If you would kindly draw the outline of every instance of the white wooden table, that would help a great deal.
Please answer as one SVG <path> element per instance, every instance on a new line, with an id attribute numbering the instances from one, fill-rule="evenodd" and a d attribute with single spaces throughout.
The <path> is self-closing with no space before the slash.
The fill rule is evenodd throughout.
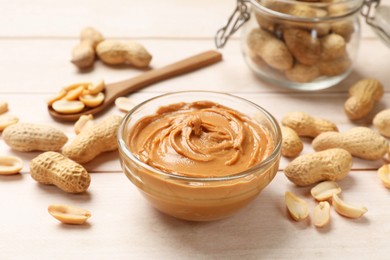
<path id="1" fill-rule="evenodd" d="M 375 172 L 385 161 L 369 162 L 355 159 L 351 174 L 340 183 L 345 201 L 367 205 L 368 213 L 362 218 L 353 221 L 340 216 L 332 209 L 330 226 L 317 230 L 309 220 L 298 223 L 289 218 L 284 205 L 284 192 L 289 190 L 305 198 L 312 208 L 315 204 L 309 193 L 309 188 L 298 188 L 288 181 L 282 171 L 289 161 L 282 159 L 279 172 L 273 182 L 247 207 L 237 214 L 225 220 L 207 223 L 191 223 L 174 219 L 158 212 L 149 205 L 121 171 L 117 152 L 104 154 L 85 166 L 92 175 L 91 185 L 87 193 L 76 195 L 67 194 L 53 186 L 38 185 L 29 175 L 29 161 L 40 153 L 21 153 L 11 150 L 0 137 L 0 154 L 20 156 L 26 164 L 20 175 L 0 176 L 0 259 L 239 259 L 388 259 L 390 252 L 388 240 L 390 233 L 390 191 L 383 187 Z M 153 55 L 152 66 L 159 67 L 214 47 L 213 35 L 226 21 L 235 5 L 233 0 L 194 1 L 120 0 L 104 1 L 82 0 L 53 1 L 37 0 L 33 1 L 23 0 L 10 1 L 0 0 L 0 99 L 8 101 L 10 109 L 8 113 L 16 115 L 24 122 L 46 123 L 63 129 L 71 139 L 73 135 L 73 124 L 54 121 L 47 113 L 45 101 L 63 86 L 76 82 L 103 79 L 107 82 L 113 82 L 134 76 L 143 72 L 130 68 L 112 68 L 97 62 L 90 73 L 80 73 L 69 61 L 71 48 L 77 43 L 79 30 L 88 25 L 96 27 L 108 38 L 134 39 L 144 44 Z M 349 122 L 343 111 L 343 104 L 347 97 L 348 86 L 360 79 L 370 77 L 378 79 L 385 85 L 386 94 L 371 116 L 385 108 L 390 108 L 390 52 L 367 27 L 363 26 L 362 39 L 358 59 L 351 75 L 337 86 L 323 91 L 309 92 L 297 92 L 270 85 L 259 80 L 245 65 L 241 54 L 239 34 L 235 35 L 223 50 L 224 61 L 202 70 L 151 86 L 130 96 L 137 102 L 171 91 L 202 89 L 228 92 L 251 100 L 267 109 L 279 120 L 289 111 L 304 111 L 334 121 L 342 131 L 359 124 Z M 89 224 L 81 226 L 62 225 L 47 213 L 47 206 L 54 203 L 65 203 L 85 208 L 93 212 Z M 121 114 L 117 108 L 113 107 L 96 119 L 109 114 Z M 311 152 L 309 140 L 305 140 L 305 153 Z M 369 119 L 358 125 L 370 125 Z M 383 4 L 390 5 L 390 0 L 383 0 Z"/>

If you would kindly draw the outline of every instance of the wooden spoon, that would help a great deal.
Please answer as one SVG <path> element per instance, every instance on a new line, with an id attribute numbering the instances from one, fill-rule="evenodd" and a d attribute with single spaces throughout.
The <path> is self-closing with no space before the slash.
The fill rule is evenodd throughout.
<path id="1" fill-rule="evenodd" d="M 161 68 L 153 69 L 133 78 L 115 83 L 107 84 L 105 88 L 105 99 L 102 104 L 94 108 L 86 108 L 79 113 L 69 114 L 63 114 L 56 111 L 50 106 L 48 106 L 48 111 L 53 118 L 63 121 L 77 121 L 81 115 L 94 114 L 99 113 L 113 103 L 117 97 L 124 96 L 157 82 L 187 73 L 212 64 L 222 60 L 222 54 L 216 51 L 207 51 L 174 63 Z"/>

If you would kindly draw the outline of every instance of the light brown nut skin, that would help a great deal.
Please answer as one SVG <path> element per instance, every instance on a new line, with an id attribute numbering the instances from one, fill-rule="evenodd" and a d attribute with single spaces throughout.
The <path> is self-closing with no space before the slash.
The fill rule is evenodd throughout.
<path id="1" fill-rule="evenodd" d="M 74 126 L 74 130 L 76 134 L 78 134 L 89 127 L 92 127 L 94 124 L 93 119 L 93 115 L 91 114 L 87 114 L 89 115 L 84 115 L 80 116 L 80 118 L 75 122 Z"/>
<path id="2" fill-rule="evenodd" d="M 75 138 L 69 145 L 64 147 L 63 154 L 69 158 L 79 163 L 84 163 L 88 162 L 92 160 L 101 153 L 116 150 L 118 146 L 117 141 L 117 133 L 122 117 L 113 115 L 106 118 L 102 121 L 98 123 L 93 127 L 88 128 L 83 131 L 78 135 Z"/>
<path id="3" fill-rule="evenodd" d="M 340 35 L 344 38 L 347 43 L 350 40 L 352 35 L 355 31 L 354 21 L 351 19 L 342 19 L 331 24 L 331 31 Z M 330 16 L 339 16 L 344 15 L 348 12 L 350 11 L 350 7 L 348 7 L 348 3 L 344 4 L 330 5 L 328 9 L 328 12 Z"/>
<path id="4" fill-rule="evenodd" d="M 301 29 L 295 29 L 292 28 L 284 30 L 283 35 L 286 45 L 294 57 L 301 63 L 307 65 L 313 65 L 319 61 L 321 53 L 321 44 L 319 39 L 311 35 L 309 31 Z"/>
<path id="5" fill-rule="evenodd" d="M 333 33 L 332 33 L 320 39 L 322 51 L 321 52 L 321 59 L 324 60 L 332 60 L 344 57 L 346 54 L 346 43 L 343 37 L 337 34 Z"/>
<path id="6" fill-rule="evenodd" d="M 53 205 L 49 205 L 48 210 L 49 213 L 55 218 L 61 222 L 65 224 L 80 225 L 84 224 L 91 216 L 91 213 L 87 210 L 68 205 L 55 204 Z"/>
<path id="7" fill-rule="evenodd" d="M 295 16 L 300 17 L 308 17 L 308 18 L 317 16 L 317 13 L 315 9 L 307 5 L 301 4 L 296 4 L 292 5 L 289 5 L 289 7 L 282 10 L 282 12 Z"/>
<path id="8" fill-rule="evenodd" d="M 257 22 L 260 27 L 261 28 L 268 31 L 273 32 L 274 30 L 275 25 L 275 21 L 269 17 L 265 15 L 255 12 L 254 13 L 255 17 Z"/>
<path id="9" fill-rule="evenodd" d="M 88 42 L 90 46 L 92 46 L 93 49 L 95 49 L 98 44 L 104 40 L 104 38 L 102 34 L 94 28 L 92 27 L 85 27 L 80 33 L 80 41 L 83 42 Z"/>
<path id="10" fill-rule="evenodd" d="M 377 160 L 382 158 L 388 151 L 388 142 L 385 138 L 381 136 L 376 132 L 366 127 L 354 127 L 347 131 L 342 133 L 334 132 L 329 132 L 323 133 L 317 136 L 312 142 L 312 146 L 315 151 L 321 151 L 332 148 L 341 148 L 346 150 L 356 157 L 368 160 Z"/>
<path id="11" fill-rule="evenodd" d="M 349 92 L 350 98 L 345 102 L 344 106 L 344 110 L 349 119 L 353 120 L 357 120 L 362 118 L 368 114 L 373 108 L 376 102 L 378 102 L 382 97 L 384 93 L 384 89 L 382 84 L 378 80 L 372 79 L 364 79 L 359 81 L 349 88 Z"/>
<path id="12" fill-rule="evenodd" d="M 313 81 L 315 79 L 320 76 L 320 73 L 318 67 L 313 65 L 306 65 L 298 63 L 296 63 L 293 67 L 292 69 L 288 70 L 285 71 L 285 76 L 290 80 L 296 82 L 305 83 Z"/>
<path id="13" fill-rule="evenodd" d="M 290 181 L 299 186 L 306 186 L 314 184 L 318 182 L 326 180 L 336 181 L 345 178 L 350 171 L 352 164 L 352 156 L 348 151 L 339 148 L 336 148 L 310 154 L 302 155 L 290 162 L 284 170 L 285 175 Z"/>
<path id="14" fill-rule="evenodd" d="M 382 135 L 386 137 L 390 137 L 390 109 L 385 109 L 387 110 L 383 110 L 376 115 L 373 120 L 373 124 L 379 132 Z"/>
<path id="15" fill-rule="evenodd" d="M 4 140 L 8 146 L 15 150 L 23 152 L 38 151 L 57 151 L 61 149 L 68 140 L 67 136 L 61 131 L 51 126 L 45 125 L 34 124 L 26 123 L 18 123 L 9 126 L 4 130 L 2 135 Z"/>
<path id="16" fill-rule="evenodd" d="M 333 123 L 325 119 L 314 117 L 306 113 L 302 112 L 291 112 L 285 116 L 282 120 L 282 125 L 287 126 L 293 129 L 299 136 L 312 137 L 317 137 L 320 133 L 330 131 L 338 131 L 337 126 Z"/>
<path id="17" fill-rule="evenodd" d="M 136 67 L 143 68 L 148 66 L 152 58 L 151 54 L 140 44 L 136 42 L 132 41 L 105 40 L 98 44 L 96 51 L 99 58 L 105 63 L 111 65 L 119 65 L 128 64 Z"/>
<path id="18" fill-rule="evenodd" d="M 46 152 L 41 154 L 35 158 L 31 161 L 30 166 L 31 177 L 36 181 L 43 184 L 47 184 L 54 185 L 66 192 L 71 193 L 78 193 L 85 192 L 88 188 L 90 184 L 91 179 L 89 174 L 84 167 L 59 153 L 55 152 Z"/>
<path id="19" fill-rule="evenodd" d="M 73 48 L 72 53 L 72 57 L 71 62 L 79 68 L 82 69 L 88 68 L 92 66 L 94 62 L 95 58 L 95 52 L 93 48 L 89 42 L 84 41 L 82 42 L 81 42 Z"/>
<path id="20" fill-rule="evenodd" d="M 355 27 L 353 21 L 345 20 L 346 21 L 341 21 L 333 23 L 331 26 L 331 30 L 332 32 L 340 35 L 344 38 L 346 42 L 349 42 L 353 34 L 354 32 L 355 34 Z"/>
<path id="21" fill-rule="evenodd" d="M 292 68 L 293 64 L 293 58 L 291 54 L 287 48 L 284 42 L 278 39 L 268 31 L 258 28 L 252 30 L 248 36 L 247 41 L 249 49 L 256 55 L 257 55 L 261 58 L 271 67 L 278 70 L 286 70 Z"/>
<path id="22" fill-rule="evenodd" d="M 282 147 L 281 152 L 283 156 L 288 157 L 295 157 L 299 155 L 303 149 L 303 144 L 296 132 L 292 129 L 288 127 L 282 126 L 281 125 L 282 137 Z"/>
<path id="23" fill-rule="evenodd" d="M 339 75 L 345 72 L 352 67 L 352 63 L 348 56 L 345 56 L 340 58 L 332 60 L 319 60 L 319 62 L 315 64 L 318 68 L 320 72 L 320 74 L 326 76 L 331 77 Z"/>

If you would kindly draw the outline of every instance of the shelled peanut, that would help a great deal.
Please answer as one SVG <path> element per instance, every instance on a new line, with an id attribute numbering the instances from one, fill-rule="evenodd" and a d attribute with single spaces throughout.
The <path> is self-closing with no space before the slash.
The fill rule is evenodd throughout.
<path id="1" fill-rule="evenodd" d="M 101 80 L 95 83 L 89 82 L 83 82 L 70 85 L 63 88 L 61 90 L 57 95 L 48 100 L 48 105 L 50 106 L 56 111 L 60 113 L 66 114 L 70 114 L 77 113 L 81 111 L 86 107 L 93 108 L 98 106 L 103 103 L 105 96 L 104 92 L 105 84 L 103 80 Z"/>
<path id="2" fill-rule="evenodd" d="M 330 20 L 332 16 L 342 15 L 347 12 L 346 7 L 340 8 L 331 8 L 324 5 L 319 5 L 315 7 L 302 2 L 294 2 L 288 3 L 272 1 L 265 1 L 260 4 L 271 10 L 286 15 L 290 15 L 298 19 L 279 19 L 262 11 L 253 10 L 256 23 L 255 27 L 249 32 L 246 40 L 248 57 L 256 67 L 281 76 L 290 81 L 301 83 L 306 83 L 311 82 L 322 76 L 329 77 L 337 76 L 345 72 L 351 67 L 352 63 L 350 55 L 347 50 L 347 46 L 352 36 L 356 29 L 350 26 L 352 22 L 349 18 Z M 308 19 L 313 18 L 313 21 L 301 21 L 300 19 Z M 317 21 L 323 18 L 325 21 Z"/>
<path id="3" fill-rule="evenodd" d="M 367 212 L 367 208 L 363 206 L 352 204 L 344 202 L 339 196 L 342 191 L 338 184 L 333 181 L 324 181 L 315 185 L 311 190 L 311 195 L 317 202 L 311 215 L 314 226 L 318 228 L 322 228 L 328 225 L 330 222 L 331 217 L 330 210 L 332 205 L 336 213 L 348 218 L 360 218 Z M 304 199 L 297 196 L 289 191 L 285 191 L 285 203 L 288 211 L 293 220 L 300 221 L 309 217 L 309 205 Z"/>
<path id="4" fill-rule="evenodd" d="M 14 156 L 10 156 L 0 155 L 0 175 L 12 175 L 18 173 L 23 168 L 24 164 L 23 160 L 21 158 Z"/>
<path id="5" fill-rule="evenodd" d="M 80 208 L 68 205 L 56 204 L 52 204 L 54 205 L 49 205 L 48 210 L 49 214 L 61 222 L 65 224 L 77 225 L 81 225 L 85 223 L 91 216 L 91 213 L 87 210 Z"/>

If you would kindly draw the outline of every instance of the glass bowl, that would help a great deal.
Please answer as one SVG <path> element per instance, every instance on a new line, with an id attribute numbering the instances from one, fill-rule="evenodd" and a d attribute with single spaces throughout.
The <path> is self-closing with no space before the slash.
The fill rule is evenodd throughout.
<path id="1" fill-rule="evenodd" d="M 251 7 L 251 18 L 243 26 L 241 41 L 244 58 L 249 67 L 262 79 L 278 86 L 301 90 L 316 90 L 331 87 L 343 80 L 351 71 L 357 56 L 360 38 L 360 25 L 358 13 L 363 2 L 362 0 L 314 1 L 268 0 L 249 0 Z"/>
<path id="2" fill-rule="evenodd" d="M 259 106 L 245 99 L 228 94 L 215 92 L 201 91 L 186 91 L 182 92 L 169 93 L 148 100 L 135 107 L 126 114 L 118 130 L 118 136 L 120 160 L 123 171 L 130 180 L 153 206 L 163 212 L 176 218 L 193 221 L 209 221 L 224 218 L 238 211 L 255 198 L 273 179 L 278 170 L 280 157 L 281 141 L 281 132 L 278 124 L 272 115 Z M 196 101 L 210 101 L 235 110 L 257 122 L 268 134 L 268 142 L 271 143 L 268 156 L 259 163 L 243 171 L 225 176 L 207 176 L 208 171 L 201 176 L 186 176 L 165 172 L 142 161 L 131 151 L 129 140 L 135 124 L 141 119 L 154 114 L 160 107 L 181 102 L 191 103 Z"/>

